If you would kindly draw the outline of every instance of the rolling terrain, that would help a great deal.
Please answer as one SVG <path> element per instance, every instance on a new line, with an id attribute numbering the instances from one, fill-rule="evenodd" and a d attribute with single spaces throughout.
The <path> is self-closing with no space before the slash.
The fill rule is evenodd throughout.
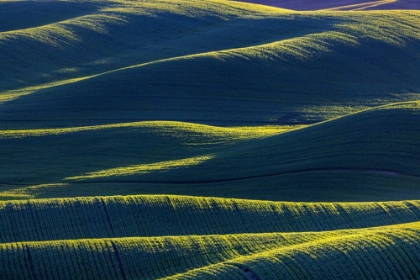
<path id="1" fill-rule="evenodd" d="M 363 279 L 388 277 L 395 278 L 418 278 L 419 274 L 416 264 L 419 260 L 419 201 L 410 201 L 379 203 L 289 203 L 248 200 L 186 197 L 180 196 L 126 196 L 3 202 L 0 206 L 1 217 L 7 216 L 10 220 L 1 230 L 0 259 L 0 270 L 5 277 L 24 279 L 90 278 L 113 279 L 277 279 L 283 277 L 293 279 L 317 278 L 338 279 Z"/>
<path id="2" fill-rule="evenodd" d="M 411 153 L 411 162 L 418 162 L 416 147 L 410 147 L 418 140 L 416 104 L 420 90 L 419 19 L 417 11 L 328 12 L 305 13 L 228 1 L 165 1 L 161 2 L 94 2 L 83 6 L 78 2 L 57 2 L 49 8 L 59 11 L 74 4 L 74 15 L 63 12 L 61 20 L 48 23 L 48 16 L 38 23 L 33 17 L 19 30 L 11 26 L 1 34 L 2 55 L 3 89 L 0 95 L 0 137 L 2 158 L 0 182 L 5 198 L 160 193 L 207 195 L 234 197 L 289 200 L 384 200 L 407 199 L 416 194 L 418 170 L 405 161 L 404 154 Z M 360 197 L 348 196 L 353 182 L 358 181 Z M 311 160 L 312 155 L 323 153 L 330 145 L 337 148 L 322 156 L 329 158 Z M 392 149 L 386 159 L 376 155 L 391 145 Z M 400 103 L 401 109 L 382 110 L 386 105 Z M 373 152 L 359 156 L 351 156 L 353 150 Z M 21 9 L 36 8 L 37 2 L 23 4 Z M 278 147 L 289 147 L 283 154 L 272 151 Z M 274 136 L 298 127 L 300 132 Z M 12 13 L 20 2 L 7 3 Z M 320 140 L 307 142 L 307 132 Z M 345 133 L 352 133 L 348 143 L 344 143 Z M 329 197 L 331 187 L 338 193 Z M 397 139 L 403 133 L 406 143 Z M 396 118 L 391 126 L 387 120 Z M 388 114 L 386 121 L 380 114 Z M 323 122 L 317 126 L 303 126 Z M 309 176 L 301 177 L 302 170 Z M 393 177 L 381 171 L 390 171 Z"/>
<path id="3" fill-rule="evenodd" d="M 78 196 L 104 194 L 166 193 L 298 201 L 370 201 L 410 199 L 419 198 L 418 185 L 420 181 L 419 135 L 420 108 L 418 102 L 406 102 L 367 110 L 317 124 L 293 129 L 288 126 L 275 126 L 228 128 L 172 122 L 144 122 L 73 128 L 58 128 L 46 130 L 8 130 L 0 134 L 3 144 L 5 157 L 16 161 L 2 163 L 2 170 L 10 168 L 8 174 L 3 176 L 4 191 L 2 196 L 45 197 Z M 32 155 L 24 161 L 37 169 L 23 169 L 18 160 L 28 154 Z M 47 154 L 49 150 L 56 150 L 60 153 Z"/>
<path id="4" fill-rule="evenodd" d="M 417 1 L 289 1 L 184 0 L 103 1 L 8 1 L 0 0 L 0 201 L 0 279 L 370 279 L 374 278 L 419 279 L 420 231 L 420 17 Z"/>
<path id="5" fill-rule="evenodd" d="M 91 239 L 39 242 L 28 242 L 1 244 L 1 253 L 12 259 L 11 263 L 15 264 L 14 259 L 24 260 L 18 265 L 10 266 L 18 273 L 5 272 L 14 277 L 30 278 L 39 275 L 45 279 L 63 279 L 67 277 L 113 279 L 276 279 L 283 277 L 294 279 L 338 279 L 367 279 L 387 277 L 393 278 L 414 279 L 420 277 L 416 265 L 418 261 L 418 223 L 411 226 L 385 227 L 372 230 L 354 231 L 340 231 L 331 233 L 313 234 L 274 234 L 214 235 L 183 237 Z M 371 256 L 384 255 L 379 261 Z M 162 251 L 161 247 L 170 247 L 170 250 Z M 391 262 L 396 259 L 400 261 L 393 266 Z M 349 268 L 349 262 L 358 269 Z M 51 264 L 54 269 L 46 269 Z M 302 270 L 302 266 L 307 266 L 307 270 Z M 45 250 L 49 252 L 46 258 Z"/>

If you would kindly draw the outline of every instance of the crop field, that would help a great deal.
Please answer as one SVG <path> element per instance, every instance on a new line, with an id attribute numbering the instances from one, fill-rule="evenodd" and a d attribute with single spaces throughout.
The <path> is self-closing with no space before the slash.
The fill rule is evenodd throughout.
<path id="1" fill-rule="evenodd" d="M 187 279 L 206 278 L 249 279 L 250 275 L 256 279 L 291 278 L 318 278 L 328 271 L 330 278 L 368 278 L 389 277 L 416 278 L 420 277 L 416 264 L 420 259 L 418 252 L 420 248 L 420 201 L 353 203 L 302 203 L 177 196 L 152 195 L 148 196 L 126 196 L 32 200 L 3 202 L 0 206 L 0 216 L 5 227 L 1 228 L 0 256 L 2 260 L 0 270 L 10 276 L 28 279 L 40 277 L 44 279 L 70 278 L 121 279 Z M 301 269 L 310 266 L 311 270 Z"/>
<path id="2" fill-rule="evenodd" d="M 420 2 L 413 0 L 358 1 L 354 0 L 317 1 L 303 0 L 88 0 L 16 1 L 0 0 L 0 279 L 248 279 L 420 279 L 420 56 Z"/>

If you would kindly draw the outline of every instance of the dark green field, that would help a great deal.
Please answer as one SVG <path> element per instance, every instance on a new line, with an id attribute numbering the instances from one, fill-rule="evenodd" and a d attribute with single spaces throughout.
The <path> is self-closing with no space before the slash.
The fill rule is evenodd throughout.
<path id="1" fill-rule="evenodd" d="M 363 2 L 340 0 L 333 5 L 297 0 L 276 8 L 257 4 L 275 4 L 261 1 L 256 4 L 222 0 L 93 1 L 8 1 L 0 0 L 0 201 L 0 279 L 249 279 L 420 279 L 420 203 L 420 12 L 417 4 L 411 0 Z"/>

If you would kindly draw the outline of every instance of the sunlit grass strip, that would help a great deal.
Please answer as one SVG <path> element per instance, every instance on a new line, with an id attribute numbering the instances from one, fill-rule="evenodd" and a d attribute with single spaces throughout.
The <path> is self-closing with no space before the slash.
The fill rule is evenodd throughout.
<path id="1" fill-rule="evenodd" d="M 83 77 L 70 79 L 59 81 L 57 81 L 45 84 L 33 86 L 26 87 L 18 89 L 5 91 L 4 92 L 0 92 L 0 104 L 10 101 L 14 100 L 21 97 L 32 94 L 40 90 L 57 87 L 57 86 L 66 85 L 73 83 L 75 83 L 92 77 L 94 76 L 85 76 L 87 77 Z"/>
<path id="2" fill-rule="evenodd" d="M 35 129 L 13 130 L 0 130 L 0 138 L 12 138 L 35 137 L 73 133 L 87 131 L 95 131 L 108 129 L 143 128 L 145 132 L 152 131 L 171 133 L 174 137 L 179 133 L 195 133 L 210 136 L 210 137 L 214 136 L 225 137 L 231 139 L 246 139 L 262 137 L 274 135 L 294 129 L 305 127 L 304 125 L 296 125 L 274 126 L 275 125 L 257 126 L 229 127 L 219 127 L 207 125 L 181 122 L 171 121 L 145 121 L 141 122 L 136 122 L 87 126 L 63 128 L 49 128 Z"/>
<path id="3" fill-rule="evenodd" d="M 104 170 L 96 172 L 89 173 L 85 175 L 76 176 L 65 178 L 65 180 L 80 180 L 100 178 L 104 178 L 116 176 L 127 176 L 141 174 L 146 174 L 152 172 L 164 172 L 171 169 L 191 166 L 196 165 L 213 158 L 213 155 L 204 155 L 206 156 L 201 156 L 176 160 L 165 161 L 148 164 L 144 164 L 136 165 L 125 167 L 121 167 Z"/>
<path id="4" fill-rule="evenodd" d="M 120 7 L 105 8 L 101 11 L 108 11 L 126 13 L 133 13 L 133 12 L 154 15 L 163 10 L 168 12 L 196 17 L 204 16 L 210 14 L 219 14 L 219 16 L 233 14 L 243 17 L 253 17 L 261 15 L 276 15 L 288 13 L 292 13 L 294 11 L 288 9 L 278 8 L 262 5 L 258 5 L 236 1 L 217 0 L 207 1 L 195 1 L 197 0 L 189 1 L 182 0 L 172 1 L 152 1 L 130 2 L 130 6 L 126 5 L 127 2 L 122 0 L 113 1 L 111 2 L 124 4 Z M 139 6 L 142 10 L 138 10 Z"/>
<path id="5" fill-rule="evenodd" d="M 13 138 L 36 137 L 74 133 L 88 131 L 96 131 L 110 129 L 143 128 L 145 132 L 155 131 L 159 133 L 169 133 L 175 137 L 181 133 L 195 133 L 210 137 L 224 137 L 227 139 L 248 139 L 264 137 L 276 135 L 281 133 L 329 122 L 330 120 L 311 125 L 278 125 L 246 126 L 221 127 L 202 124 L 174 121 L 156 120 L 158 121 L 147 121 L 111 124 L 88 126 L 57 128 L 21 129 L 16 130 L 10 129 L 4 130 L 0 130 L 0 139 Z M 403 102 L 393 103 L 372 108 L 360 108 L 349 114 L 347 112 L 351 109 L 344 107 L 334 106 L 333 109 L 342 111 L 344 116 L 339 117 L 336 119 L 348 116 L 370 111 L 400 108 L 418 110 L 420 107 L 420 101 Z M 318 108 L 315 110 L 330 110 L 332 107 L 325 107 L 323 108 Z"/>
<path id="6" fill-rule="evenodd" d="M 81 28 L 99 33 L 107 33 L 106 26 L 112 24 L 116 25 L 125 23 L 126 21 L 124 18 L 115 14 L 95 13 L 96 14 L 86 15 L 70 19 L 55 23 L 23 29 L 4 32 L 0 32 L 0 41 L 6 41 L 24 38 L 25 39 L 38 41 L 46 45 L 57 47 L 59 48 L 66 44 L 73 42 L 77 42 L 81 40 L 76 31 L 73 31 L 77 28 Z"/>

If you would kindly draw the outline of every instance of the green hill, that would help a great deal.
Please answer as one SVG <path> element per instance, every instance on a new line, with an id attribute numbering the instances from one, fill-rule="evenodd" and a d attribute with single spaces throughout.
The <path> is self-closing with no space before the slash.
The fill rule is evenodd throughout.
<path id="1" fill-rule="evenodd" d="M 420 276 L 417 268 L 419 244 L 419 223 L 414 223 L 400 226 L 382 227 L 371 229 L 316 233 L 219 235 L 149 238 L 126 238 L 67 240 L 56 241 L 8 243 L 0 245 L 0 257 L 3 265 L 0 269 L 4 276 L 10 279 L 29 279 L 39 277 L 46 279 L 90 279 L 95 278 L 110 279 L 287 279 L 367 279 L 388 277 L 392 278 L 415 279 Z"/>
<path id="2" fill-rule="evenodd" d="M 4 130 L 0 135 L 5 157 L 13 160 L 1 164 L 3 183 L 2 197 L 53 197 L 147 193 L 178 194 L 300 201 L 367 201 L 417 199 L 420 174 L 419 157 L 419 105 L 416 101 L 380 107 L 294 130 L 289 127 L 274 126 L 223 128 L 172 122 L 144 122 L 113 125 L 43 130 Z"/>
<path id="3" fill-rule="evenodd" d="M 254 39 L 250 33 L 240 41 L 230 38 L 229 33 L 241 26 L 241 22 L 247 27 L 253 26 L 245 20 L 255 17 L 274 16 L 288 12 L 285 10 L 259 7 L 258 12 L 252 5 L 223 1 L 132 1 L 128 3 L 121 1 L 55 1 L 46 3 L 41 1 L 1 1 L 0 57 L 2 64 L 0 81 L 2 89 L 15 89 L 30 85 L 50 83 L 69 78 L 78 78 L 124 67 L 166 58 L 214 50 L 219 43 L 224 47 L 241 46 L 242 43 L 248 44 Z M 26 15 L 18 24 L 13 19 Z M 268 35 L 263 34 L 257 38 L 264 38 Z M 213 43 L 210 39 L 219 38 Z M 234 23 L 226 25 L 228 20 Z M 254 30 L 253 35 L 259 34 Z"/>
<path id="4" fill-rule="evenodd" d="M 124 237 L 141 237 L 191 235 L 205 235 L 280 232 L 305 232 L 326 231 L 374 227 L 416 222 L 420 214 L 419 201 L 344 203 L 308 203 L 280 202 L 202 197 L 155 195 L 138 195 L 132 196 L 91 197 L 26 200 L 1 202 L 0 209 L 2 226 L 0 243 L 12 243 L 16 242 Z"/>
<path id="5" fill-rule="evenodd" d="M 384 276 L 416 278 L 419 274 L 415 264 L 418 260 L 419 223 L 405 223 L 418 220 L 420 210 L 418 201 L 374 203 L 290 203 L 168 196 L 129 196 L 125 197 L 107 197 L 19 201 L 1 203 L 0 217 L 8 217 L 11 221 L 1 228 L 0 261 L 0 272 L 7 279 L 28 279 L 41 277 L 45 279 L 89 279 L 93 278 L 110 279 L 156 279 L 166 277 L 170 279 L 224 278 L 245 279 L 316 278 L 325 275 L 328 279 L 336 277 L 350 279 L 375 278 Z"/>
<path id="6" fill-rule="evenodd" d="M 147 122 L 126 123 L 111 125 L 66 128 L 21 130 L 4 130 L 0 132 L 0 140 L 2 147 L 2 156 L 10 160 L 0 162 L 1 185 L 6 192 L 11 188 L 17 188 L 15 195 L 19 192 L 19 188 L 24 188 L 33 185 L 40 185 L 52 189 L 48 184 L 59 183 L 64 179 L 68 177 L 80 176 L 87 172 L 93 172 L 104 169 L 132 166 L 138 166 L 139 171 L 143 170 L 156 171 L 164 167 L 181 168 L 204 160 L 211 157 L 210 153 L 226 150 L 239 142 L 254 138 L 260 138 L 290 130 L 292 127 L 263 126 L 259 128 L 255 127 L 236 127 L 226 128 L 176 122 L 151 121 Z M 114 188 L 101 191 L 95 188 L 82 188 L 91 194 L 107 193 L 115 194 L 119 191 Z M 70 192 L 65 196 L 73 196 L 78 194 Z M 134 188 L 130 187 L 127 191 L 132 192 Z M 158 165 L 163 162 L 163 166 Z"/>
<path id="7" fill-rule="evenodd" d="M 11 26 L 1 33 L 3 83 L 0 90 L 0 129 L 1 155 L 8 160 L 0 162 L 1 197 L 12 198 L 161 193 L 307 201 L 335 201 L 392 200 L 417 198 L 418 172 L 417 163 L 418 115 L 410 109 L 375 110 L 359 114 L 363 109 L 419 99 L 419 11 L 331 12 L 299 12 L 229 1 L 143 1 L 128 4 L 124 2 L 92 2 L 85 5 L 79 2 L 57 2 L 44 11 L 51 16 L 29 18 L 20 26 Z M 12 16 L 18 10 L 43 9 L 43 3 L 2 3 Z M 350 114 L 354 115 L 267 139 L 262 138 L 302 126 Z M 170 121 L 164 129 L 161 120 Z"/>
<path id="8" fill-rule="evenodd" d="M 24 120 L 26 126 L 73 125 L 162 119 L 223 125 L 283 122 L 313 122 L 372 106 L 409 99 L 416 99 L 419 91 L 418 22 L 418 11 L 349 12 L 344 14 L 328 12 L 304 13 L 227 1 L 189 1 L 173 3 L 169 1 L 159 2 L 153 1 L 127 4 L 116 2 L 102 2 L 87 4 L 84 10 L 75 3 L 74 16 L 63 14 L 66 19 L 48 24 L 32 19 L 31 27 L 1 32 L 2 86 L 0 90 L 0 100 L 9 101 L 0 107 L 0 119 L 8 123 L 19 120 L 14 126 L 20 126 Z M 19 2 L 9 6 L 13 13 L 19 6 Z M 160 20 L 159 13 L 165 13 L 164 20 Z M 58 15 L 62 7 L 56 6 Z"/>
<path id="9" fill-rule="evenodd" d="M 240 144 L 226 152 L 217 154 L 214 158 L 185 170 L 181 170 L 175 174 L 182 181 L 211 183 L 204 186 L 212 189 L 213 185 L 222 185 L 226 196 L 251 198 L 302 201 L 340 201 L 393 200 L 415 198 L 418 192 L 420 159 L 416 156 L 420 153 L 417 143 L 420 139 L 419 123 L 420 119 L 418 103 L 408 103 L 404 105 L 388 106 L 351 115 L 275 136 Z M 168 175 L 167 181 L 177 182 L 171 172 L 159 175 L 160 182 Z M 229 186 L 237 191 L 231 194 L 227 194 Z M 148 175 L 142 176 L 137 181 L 148 180 Z M 213 179 L 212 174 L 217 174 L 217 180 Z"/>
<path id="10" fill-rule="evenodd" d="M 356 3 L 345 0 L 329 3 L 299 0 L 292 3 L 308 11 L 318 5 L 330 10 L 304 12 L 226 0 L 56 1 L 0 1 L 0 201 L 0 279 L 248 279 L 419 279 L 420 201 L 420 12 L 416 10 L 348 11 L 382 6 L 386 9 L 416 7 L 411 0 Z"/>

